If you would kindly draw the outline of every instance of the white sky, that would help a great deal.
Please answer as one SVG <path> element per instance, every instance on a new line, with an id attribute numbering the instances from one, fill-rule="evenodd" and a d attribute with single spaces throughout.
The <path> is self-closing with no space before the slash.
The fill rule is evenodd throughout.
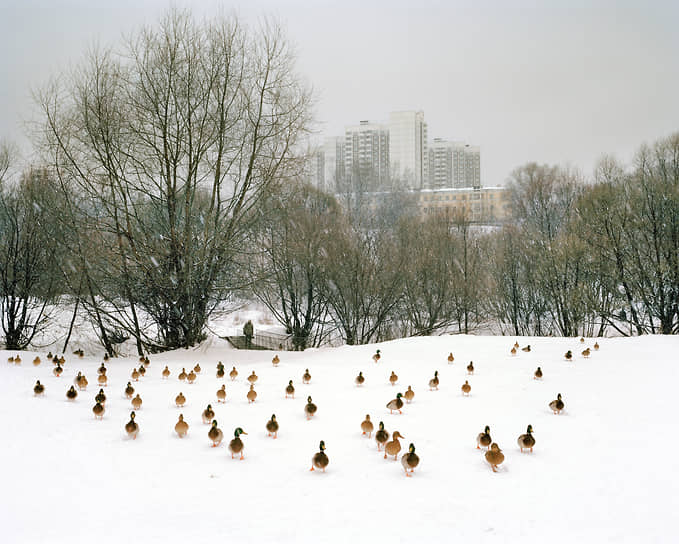
<path id="1" fill-rule="evenodd" d="M 461 139 L 482 147 L 482 185 L 502 184 L 512 169 L 529 161 L 573 164 L 589 175 L 597 158 L 605 151 L 628 161 L 641 143 L 654 141 L 679 129 L 679 1 L 575 0 L 551 1 L 460 1 L 412 0 L 408 1 L 238 0 L 231 2 L 177 0 L 175 6 L 192 6 L 196 15 L 215 13 L 220 6 L 227 10 L 235 9 L 249 22 L 264 14 L 278 15 L 297 47 L 300 72 L 313 84 L 318 96 L 317 113 L 323 135 L 341 135 L 345 126 L 363 119 L 385 120 L 390 110 L 423 109 L 431 138 Z M 32 116 L 31 89 L 43 84 L 48 77 L 76 62 L 91 42 L 117 43 L 123 33 L 155 20 L 171 2 L 164 0 L 0 0 L 0 138 L 9 138 L 26 147 L 25 120 Z"/>

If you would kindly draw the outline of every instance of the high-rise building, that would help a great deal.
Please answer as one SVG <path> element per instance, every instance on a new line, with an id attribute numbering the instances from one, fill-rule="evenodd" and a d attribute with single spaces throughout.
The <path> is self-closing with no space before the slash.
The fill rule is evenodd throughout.
<path id="1" fill-rule="evenodd" d="M 344 137 L 330 137 L 324 139 L 323 149 L 324 159 L 324 187 L 321 188 L 328 192 L 339 192 L 345 180 L 345 168 Z"/>
<path id="2" fill-rule="evenodd" d="M 309 176 L 311 184 L 315 187 L 323 191 L 328 191 L 327 183 L 325 173 L 325 164 L 326 156 L 324 151 L 322 148 L 312 152 L 309 163 Z"/>
<path id="3" fill-rule="evenodd" d="M 394 175 L 401 179 L 407 188 L 420 189 L 426 186 L 428 165 L 426 157 L 427 153 L 427 125 L 424 120 L 424 113 L 420 111 L 400 111 L 390 113 L 388 126 L 389 130 L 389 153 L 392 171 Z"/>
<path id="4" fill-rule="evenodd" d="M 385 125 L 362 120 L 359 125 L 346 127 L 345 132 L 344 148 L 345 178 L 354 190 L 373 191 L 384 189 L 389 183 L 389 168 L 390 164 L 389 145 L 389 130 Z"/>
<path id="5" fill-rule="evenodd" d="M 461 142 L 447 141 L 436 137 L 430 145 L 428 151 L 428 188 L 435 189 L 471 187 L 480 187 L 480 149 L 476 146 L 470 146 Z"/>
<path id="6" fill-rule="evenodd" d="M 466 145 L 464 149 L 464 171 L 466 187 L 481 187 L 480 176 L 480 148 L 477 146 Z"/>

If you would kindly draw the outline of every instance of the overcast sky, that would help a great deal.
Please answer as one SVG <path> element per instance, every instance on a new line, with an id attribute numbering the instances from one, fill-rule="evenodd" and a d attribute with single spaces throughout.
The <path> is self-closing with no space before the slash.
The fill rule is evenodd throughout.
<path id="1" fill-rule="evenodd" d="M 430 138 L 458 139 L 481 146 L 481 177 L 483 186 L 503 183 L 513 168 L 530 161 L 575 165 L 588 175 L 600 154 L 609 152 L 628 162 L 641 142 L 652 142 L 679 129 L 679 0 L 658 1 L 595 0 L 531 1 L 344 0 L 340 2 L 317 0 L 203 0 L 192 2 L 177 0 L 173 5 L 191 6 L 198 17 L 215 13 L 220 7 L 237 10 L 245 20 L 254 21 L 263 14 L 278 16 L 298 50 L 299 70 L 317 91 L 317 115 L 323 135 L 343 135 L 343 127 L 364 119 L 386 120 L 391 110 L 424 110 Z M 153 21 L 172 3 L 164 0 L 0 0 L 0 138 L 9 138 L 26 147 L 24 121 L 32 116 L 31 90 L 78 60 L 85 49 L 94 42 L 119 44 L 121 35 Z"/>

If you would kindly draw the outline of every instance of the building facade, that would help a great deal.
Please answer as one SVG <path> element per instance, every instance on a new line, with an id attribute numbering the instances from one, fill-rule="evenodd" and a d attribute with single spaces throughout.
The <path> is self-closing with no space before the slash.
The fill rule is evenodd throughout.
<path id="1" fill-rule="evenodd" d="M 425 187 L 428 178 L 427 147 L 427 125 L 422 111 L 401 111 L 390 113 L 388 122 L 389 136 L 389 151 L 392 173 L 401 180 L 404 187 L 412 189 L 420 189 Z"/>
<path id="2" fill-rule="evenodd" d="M 432 190 L 449 188 L 480 187 L 480 148 L 476 146 L 470 146 L 462 142 L 448 141 L 436 137 L 430 145 L 427 153 L 429 167 L 427 188 Z"/>
<path id="3" fill-rule="evenodd" d="M 346 127 L 345 131 L 344 148 L 345 180 L 354 190 L 369 191 L 375 191 L 389 186 L 390 155 L 389 150 L 389 128 L 383 124 L 366 121 L 361 121 L 359 125 Z"/>
<path id="4" fill-rule="evenodd" d="M 468 187 L 460 188 L 419 191 L 419 207 L 421 215 L 442 214 L 452 218 L 460 216 L 473 223 L 482 224 L 497 224 L 509 220 L 511 216 L 511 205 L 507 191 L 504 187 L 489 187 L 479 188 Z"/>

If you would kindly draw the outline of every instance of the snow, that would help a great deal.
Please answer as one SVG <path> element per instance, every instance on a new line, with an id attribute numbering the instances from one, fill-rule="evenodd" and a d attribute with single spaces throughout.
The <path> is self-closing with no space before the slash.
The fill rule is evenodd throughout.
<path id="1" fill-rule="evenodd" d="M 17 352 L 0 351 L 0 392 L 2 416 L 0 527 L 3 542 L 192 542 L 376 542 L 449 542 L 468 537 L 474 542 L 572 542 L 671 542 L 679 481 L 673 458 L 677 443 L 672 405 L 677 379 L 679 337 L 650 336 L 637 338 L 597 339 L 602 348 L 586 360 L 578 354 L 594 339 L 519 338 L 520 345 L 531 344 L 532 352 L 510 356 L 513 337 L 442 336 L 399 340 L 380 344 L 279 353 L 280 365 L 272 366 L 273 351 L 236 351 L 215 337 L 199 348 L 153 355 L 146 375 L 133 385 L 144 401 L 136 419 L 140 426 L 139 438 L 131 441 L 123 431 L 132 407 L 122 392 L 139 360 L 131 356 L 109 361 L 106 411 L 103 421 L 95 420 L 92 411 L 102 353 L 87 353 L 82 360 L 68 353 L 63 376 L 55 378 L 45 352 L 22 352 L 20 366 L 5 362 Z M 384 459 L 373 439 L 361 436 L 360 425 L 366 414 L 404 435 L 401 455 L 412 441 L 421 460 L 412 478 L 406 478 L 399 462 Z M 505 455 L 505 463 L 493 474 L 475 440 L 486 424 Z M 225 440 L 213 449 L 200 413 L 211 402 Z M 384 405 L 411 384 L 416 395 L 400 414 L 390 414 Z M 231 459 L 227 445 L 239 425 L 245 430 L 245 460 Z M 325 441 L 330 462 L 326 473 L 308 471 L 321 439 Z M 74 403 L 67 401 L 64 393 L 80 370 L 90 382 Z M 537 443 L 533 453 L 520 453 L 516 439 L 532 423 Z M 176 375 L 198 363 L 203 368 L 195 384 L 180 383 Z M 247 377 L 254 370 L 258 375 L 256 403 L 247 404 Z M 274 412 L 281 426 L 276 441 L 268 437 L 264 425 Z M 173 428 L 181 412 L 190 426 L 187 438 L 179 439 Z M 555 416 L 547 405 L 560 392 L 565 402 L 565 412 Z M 303 409 L 309 394 L 319 410 L 308 422 Z M 440 390 L 430 392 L 427 385 L 435 370 L 439 370 Z M 44 397 L 33 397 L 32 388 L 37 378 L 47 387 Z M 227 404 L 218 405 L 215 392 L 226 383 Z M 291 378 L 296 388 L 296 399 L 285 399 L 285 387 Z M 181 410 L 174 405 L 174 397 L 182 390 L 188 402 Z M 217 361 L 226 364 L 226 380 L 216 379 Z M 465 378 L 472 386 L 470 398 L 460 394 Z M 367 381 L 357 388 L 353 379 L 361 369 Z M 545 374 L 542 382 L 531 379 L 538 364 Z M 301 377 L 307 367 L 312 375 L 311 385 L 303 385 Z M 400 378 L 395 388 L 387 382 L 392 369 Z M 235 364 L 240 374 L 232 383 L 227 374 Z M 473 359 L 476 373 L 467 377 L 465 367 Z M 160 375 L 166 363 L 173 374 L 166 381 Z M 567 348 L 576 354 L 572 363 L 562 357 Z M 376 365 L 370 358 L 377 348 L 383 356 Z M 43 358 L 40 367 L 31 365 L 36 354 Z M 456 358 L 451 366 L 446 359 L 450 351 Z"/>

